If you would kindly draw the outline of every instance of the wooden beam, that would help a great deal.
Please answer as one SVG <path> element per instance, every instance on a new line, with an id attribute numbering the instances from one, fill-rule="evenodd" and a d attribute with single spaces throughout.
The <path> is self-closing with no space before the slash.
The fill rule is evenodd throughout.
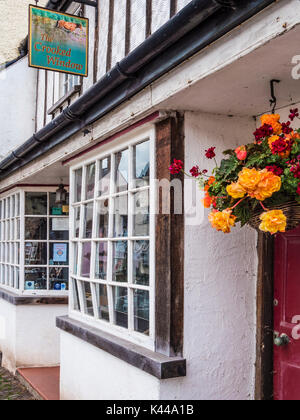
<path id="1" fill-rule="evenodd" d="M 184 276 L 184 208 L 182 208 L 182 214 L 174 214 L 174 191 L 171 191 L 170 202 L 171 214 L 163 214 L 161 199 L 159 205 L 159 213 L 156 217 L 156 326 L 156 351 L 171 356 L 182 356 L 183 344 Z M 159 181 L 165 179 L 171 182 L 173 178 L 170 174 L 168 168 L 171 162 L 175 158 L 184 160 L 184 118 L 178 114 L 176 118 L 169 118 L 156 124 L 156 158 L 157 170 L 156 177 Z M 179 178 L 182 182 L 182 193 L 184 194 L 183 188 L 184 182 L 182 173 Z"/>
<path id="2" fill-rule="evenodd" d="M 258 269 L 257 300 L 257 350 L 255 400 L 273 400 L 273 336 L 274 286 L 274 271 L 273 267 L 274 261 L 274 238 L 259 232 L 258 243 L 258 256 L 259 260 Z"/>
<path id="3" fill-rule="evenodd" d="M 107 72 L 111 69 L 112 61 L 112 51 L 113 35 L 113 31 L 114 11 L 114 0 L 109 0 L 109 16 L 108 29 L 107 48 L 106 66 L 106 70 Z"/>

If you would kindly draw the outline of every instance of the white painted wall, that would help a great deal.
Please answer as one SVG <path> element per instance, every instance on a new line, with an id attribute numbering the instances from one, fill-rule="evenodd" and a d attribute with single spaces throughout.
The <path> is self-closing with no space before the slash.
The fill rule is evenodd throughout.
<path id="1" fill-rule="evenodd" d="M 0 106 L 1 126 L 0 159 L 28 139 L 34 132 L 35 120 L 36 79 L 36 70 L 28 67 L 28 63 L 27 56 L 7 69 L 0 72 Z"/>
<path id="2" fill-rule="evenodd" d="M 154 400 L 159 399 L 160 391 L 160 384 L 158 379 L 138 369 L 91 345 L 65 332 L 61 332 L 60 336 L 61 346 L 61 400 Z"/>
<path id="3" fill-rule="evenodd" d="M 61 316 L 66 314 L 68 310 L 67 305 L 34 305 L 14 306 L 0 298 L 0 350 L 3 354 L 3 358 L 2 365 L 10 371 L 14 373 L 17 368 L 24 367 L 36 367 L 55 366 L 59 365 L 60 360 L 59 347 L 59 333 L 55 326 L 57 316 Z"/>

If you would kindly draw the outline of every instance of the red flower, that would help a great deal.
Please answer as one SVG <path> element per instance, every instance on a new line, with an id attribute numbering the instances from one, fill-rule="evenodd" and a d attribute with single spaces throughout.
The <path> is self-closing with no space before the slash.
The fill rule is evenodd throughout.
<path id="1" fill-rule="evenodd" d="M 289 117 L 292 122 L 296 117 L 299 117 L 299 112 L 297 107 L 296 109 L 292 109 L 291 108 Z"/>
<path id="2" fill-rule="evenodd" d="M 270 136 L 274 133 L 274 130 L 272 126 L 267 124 L 264 124 L 263 126 L 259 128 L 253 133 L 256 139 L 256 141 L 259 141 L 264 138 Z"/>
<path id="3" fill-rule="evenodd" d="M 284 170 L 280 167 L 279 167 L 276 165 L 270 165 L 272 166 L 267 166 L 266 168 L 268 171 L 273 173 L 278 176 L 282 176 L 284 172 Z"/>
<path id="4" fill-rule="evenodd" d="M 173 164 L 169 167 L 169 170 L 172 175 L 179 174 L 182 170 L 184 165 L 182 161 L 174 159 L 174 160 Z"/>
<path id="5" fill-rule="evenodd" d="M 299 178 L 300 180 L 300 165 L 299 163 L 297 164 L 293 166 L 292 165 L 291 171 L 294 175 L 295 178 Z"/>
<path id="6" fill-rule="evenodd" d="M 216 157 L 215 151 L 216 147 L 213 147 L 209 148 L 209 149 L 205 151 L 205 155 L 208 159 L 212 159 Z"/>
<path id="7" fill-rule="evenodd" d="M 201 174 L 199 167 L 200 166 L 195 166 L 190 170 L 191 176 L 196 178 L 200 176 Z"/>
<path id="8" fill-rule="evenodd" d="M 282 123 L 282 131 L 283 133 L 288 135 L 293 132 L 293 129 L 290 127 L 291 123 L 289 120 L 287 123 Z"/>
<path id="9" fill-rule="evenodd" d="M 285 153 L 290 151 L 292 147 L 292 141 L 286 141 L 284 138 L 280 137 L 280 138 L 272 143 L 272 153 L 274 154 L 278 154 Z"/>

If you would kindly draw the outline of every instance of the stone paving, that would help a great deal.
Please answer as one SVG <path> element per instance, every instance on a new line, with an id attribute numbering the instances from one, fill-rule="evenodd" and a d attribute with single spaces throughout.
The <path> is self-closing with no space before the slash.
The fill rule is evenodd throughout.
<path id="1" fill-rule="evenodd" d="M 19 381 L 13 376 L 9 372 L 2 368 L 0 368 L 0 400 L 34 400 L 33 396 L 29 393 L 23 385 L 21 385 Z"/>

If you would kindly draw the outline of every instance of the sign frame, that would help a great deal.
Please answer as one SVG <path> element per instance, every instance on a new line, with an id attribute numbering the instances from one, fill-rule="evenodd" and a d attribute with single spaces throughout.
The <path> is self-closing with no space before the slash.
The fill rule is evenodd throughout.
<path id="1" fill-rule="evenodd" d="M 89 31 L 90 33 L 89 19 L 87 18 L 78 16 L 63 12 L 60 12 L 49 9 L 31 4 L 29 4 L 28 8 L 29 12 L 28 17 L 28 32 L 29 36 L 28 43 L 28 65 L 30 68 L 41 69 L 65 74 L 69 74 L 74 75 L 80 77 L 88 77 L 89 73 Z M 32 16 L 31 9 L 33 8 L 43 10 L 52 13 L 56 13 L 60 15 L 78 19 L 85 20 L 87 24 L 86 45 L 86 73 L 82 74 L 75 72 L 58 69 L 36 65 L 32 64 Z"/>

